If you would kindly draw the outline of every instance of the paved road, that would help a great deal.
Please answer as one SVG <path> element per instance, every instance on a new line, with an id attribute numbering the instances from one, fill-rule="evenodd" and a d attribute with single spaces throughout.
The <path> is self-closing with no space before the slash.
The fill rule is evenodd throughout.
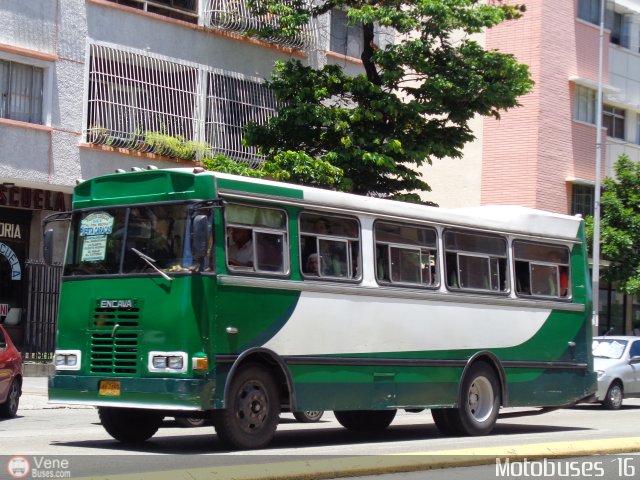
<path id="1" fill-rule="evenodd" d="M 536 458 L 557 455 L 576 456 L 602 452 L 623 452 L 640 451 L 637 422 L 640 411 L 640 400 L 627 401 L 622 411 L 611 412 L 592 405 L 586 405 L 536 416 L 500 419 L 493 435 L 480 438 L 458 437 L 441 437 L 428 413 L 412 414 L 400 411 L 389 430 L 378 434 L 357 434 L 341 428 L 330 413 L 318 425 L 301 424 L 285 413 L 274 440 L 268 449 L 251 452 L 230 452 L 223 449 L 211 427 L 182 429 L 169 418 L 155 437 L 141 446 L 125 447 L 109 437 L 99 424 L 96 410 L 90 407 L 55 406 L 47 403 L 46 378 L 27 378 L 18 418 L 0 422 L 0 455 L 11 456 L 21 455 L 33 461 L 42 456 L 60 459 L 71 459 L 73 478 L 99 473 L 103 479 L 106 474 L 142 471 L 165 471 L 167 478 L 175 479 L 175 469 L 191 478 L 303 478 L 330 478 L 346 472 L 363 473 L 432 468 L 479 463 L 495 463 L 495 457 L 509 455 Z M 0 471 L 4 470 L 3 463 L 7 458 L 0 458 Z M 163 475 L 155 472 L 154 478 L 160 480 Z"/>

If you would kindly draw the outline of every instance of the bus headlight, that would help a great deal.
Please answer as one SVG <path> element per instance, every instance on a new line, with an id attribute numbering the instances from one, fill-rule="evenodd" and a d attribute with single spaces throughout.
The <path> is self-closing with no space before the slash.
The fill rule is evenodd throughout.
<path id="1" fill-rule="evenodd" d="M 187 369 L 187 354 L 184 352 L 164 352 L 154 351 L 149 353 L 148 367 L 150 372 L 184 373 Z"/>
<path id="2" fill-rule="evenodd" d="M 55 366 L 56 370 L 62 370 L 75 371 L 80 370 L 81 364 L 81 350 L 55 350 Z"/>

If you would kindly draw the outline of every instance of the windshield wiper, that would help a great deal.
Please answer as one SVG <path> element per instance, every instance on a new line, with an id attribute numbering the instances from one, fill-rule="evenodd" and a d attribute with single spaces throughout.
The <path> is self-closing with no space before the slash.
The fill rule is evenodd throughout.
<path id="1" fill-rule="evenodd" d="M 159 269 L 155 264 L 156 260 L 148 256 L 136 249 L 132 247 L 129 248 L 135 253 L 143 260 L 153 269 L 158 273 L 164 278 L 170 282 L 174 279 L 168 275 L 164 272 Z"/>

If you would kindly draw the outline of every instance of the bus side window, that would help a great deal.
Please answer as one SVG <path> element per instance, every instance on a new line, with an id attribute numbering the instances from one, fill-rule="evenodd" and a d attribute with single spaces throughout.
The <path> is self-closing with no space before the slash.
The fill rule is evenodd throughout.
<path id="1" fill-rule="evenodd" d="M 288 250 L 286 213 L 282 210 L 269 208 L 235 204 L 227 204 L 225 208 L 227 265 L 231 271 L 242 272 L 285 274 L 288 268 L 287 254 Z"/>
<path id="2" fill-rule="evenodd" d="M 534 296 L 554 299 L 565 299 L 570 297 L 569 272 L 569 251 L 566 247 L 557 245 L 515 240 L 513 245 L 516 279 L 516 292 L 518 296 Z"/>
<path id="3" fill-rule="evenodd" d="M 447 277 L 447 286 L 451 289 L 467 290 L 480 292 L 507 293 L 509 289 L 507 269 L 507 244 L 506 239 L 496 235 L 481 233 L 445 230 L 444 236 L 445 252 L 445 261 Z"/>
<path id="4" fill-rule="evenodd" d="M 358 222 L 352 218 L 306 212 L 300 214 L 300 265 L 303 276 L 310 278 L 335 279 L 356 279 L 360 277 L 360 238 Z"/>
<path id="5" fill-rule="evenodd" d="M 381 283 L 436 288 L 439 283 L 437 264 L 437 231 L 431 227 L 419 227 L 398 223 L 391 223 L 376 221 L 374 228 L 376 251 L 376 279 Z"/>

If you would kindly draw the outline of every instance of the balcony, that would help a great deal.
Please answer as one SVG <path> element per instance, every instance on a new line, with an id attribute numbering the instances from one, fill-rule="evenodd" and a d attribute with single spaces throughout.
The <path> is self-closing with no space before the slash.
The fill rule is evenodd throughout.
<path id="1" fill-rule="evenodd" d="M 115 3 L 144 11 L 201 25 L 208 29 L 226 31 L 241 34 L 247 34 L 255 36 L 255 32 L 268 28 L 278 29 L 279 25 L 278 15 L 255 13 L 247 4 L 247 0 L 108 0 Z M 310 23 L 293 37 L 275 36 L 260 39 L 266 42 L 298 50 L 311 49 L 314 44 L 314 32 Z"/>
<path id="2" fill-rule="evenodd" d="M 246 0 L 203 0 L 204 27 L 208 28 L 239 33 L 253 32 L 268 28 L 278 29 L 279 25 L 279 19 L 277 15 L 269 14 L 256 14 L 247 4 Z M 313 47 L 313 30 L 308 23 L 302 30 L 292 37 L 272 36 L 261 40 L 295 49 L 307 49 Z"/>

